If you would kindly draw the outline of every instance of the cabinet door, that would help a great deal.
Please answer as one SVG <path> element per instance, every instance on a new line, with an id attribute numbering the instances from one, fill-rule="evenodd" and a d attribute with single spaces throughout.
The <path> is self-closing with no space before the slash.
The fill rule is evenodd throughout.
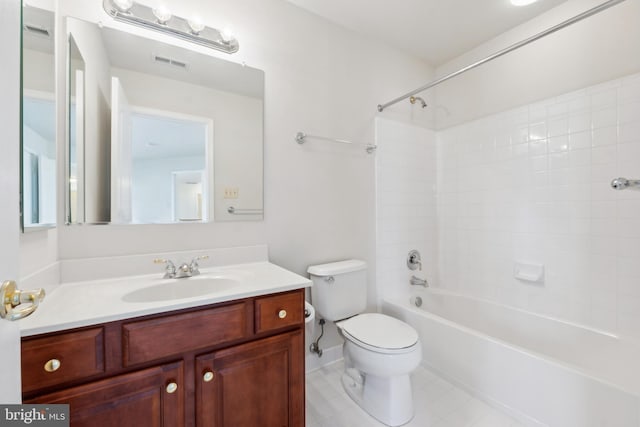
<path id="1" fill-rule="evenodd" d="M 196 419 L 198 427 L 299 427 L 304 426 L 304 360 L 303 337 L 300 330 L 241 345 L 198 357 L 196 361 Z"/>
<path id="2" fill-rule="evenodd" d="M 121 427 L 162 426 L 167 427 L 184 426 L 184 383 L 182 362 L 175 363 L 147 369 L 67 389 L 33 399 L 29 403 L 70 404 L 70 423 L 72 427 L 116 426 Z"/>

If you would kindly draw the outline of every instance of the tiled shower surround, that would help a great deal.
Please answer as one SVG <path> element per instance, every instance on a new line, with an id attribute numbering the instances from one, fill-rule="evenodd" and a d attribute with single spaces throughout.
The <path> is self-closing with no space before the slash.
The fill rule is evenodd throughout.
<path id="1" fill-rule="evenodd" d="M 437 198 L 438 286 L 444 288 L 589 326 L 640 340 L 640 191 L 614 191 L 610 185 L 612 179 L 620 176 L 640 180 L 640 73 L 570 93 L 437 132 Z M 513 277 L 515 261 L 545 265 L 545 283 L 539 284 L 522 282 Z"/>

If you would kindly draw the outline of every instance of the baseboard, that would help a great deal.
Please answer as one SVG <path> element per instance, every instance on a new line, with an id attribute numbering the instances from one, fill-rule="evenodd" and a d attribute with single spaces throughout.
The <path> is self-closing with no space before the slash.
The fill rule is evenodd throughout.
<path id="1" fill-rule="evenodd" d="M 318 357 L 318 355 L 307 352 L 305 359 L 305 371 L 308 373 L 316 370 L 336 362 L 342 360 L 343 355 L 342 350 L 342 344 L 323 349 L 322 357 Z"/>

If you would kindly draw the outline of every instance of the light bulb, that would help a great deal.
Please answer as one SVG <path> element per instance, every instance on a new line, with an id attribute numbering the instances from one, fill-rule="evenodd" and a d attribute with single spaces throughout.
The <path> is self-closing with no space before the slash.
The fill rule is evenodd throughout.
<path id="1" fill-rule="evenodd" d="M 201 19 L 199 17 L 195 17 L 192 19 L 188 20 L 188 25 L 190 28 L 193 34 L 198 35 L 204 30 L 205 26 Z"/>
<path id="2" fill-rule="evenodd" d="M 228 43 L 232 41 L 235 38 L 233 28 L 230 26 L 226 26 L 220 33 L 221 39 L 222 37 L 223 42 Z"/>
<path id="3" fill-rule="evenodd" d="M 132 8 L 133 4 L 133 0 L 112 0 L 112 2 L 115 7 L 119 12 L 126 13 Z"/>
<path id="4" fill-rule="evenodd" d="M 172 14 L 169 9 L 165 6 L 164 5 L 160 5 L 152 10 L 153 14 L 157 18 L 158 22 L 159 23 L 164 25 L 165 24 L 172 18 Z"/>

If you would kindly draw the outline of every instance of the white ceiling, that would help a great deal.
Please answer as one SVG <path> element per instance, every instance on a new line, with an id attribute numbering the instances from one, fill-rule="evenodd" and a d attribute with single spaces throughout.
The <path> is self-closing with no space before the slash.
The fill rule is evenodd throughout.
<path id="1" fill-rule="evenodd" d="M 482 43 L 562 3 L 567 0 L 541 0 L 534 4 L 522 7 L 512 6 L 509 0 L 340 0 L 286 0 L 296 5 L 356 32 L 404 50 L 421 58 L 435 66 L 440 65 L 468 51 Z"/>

